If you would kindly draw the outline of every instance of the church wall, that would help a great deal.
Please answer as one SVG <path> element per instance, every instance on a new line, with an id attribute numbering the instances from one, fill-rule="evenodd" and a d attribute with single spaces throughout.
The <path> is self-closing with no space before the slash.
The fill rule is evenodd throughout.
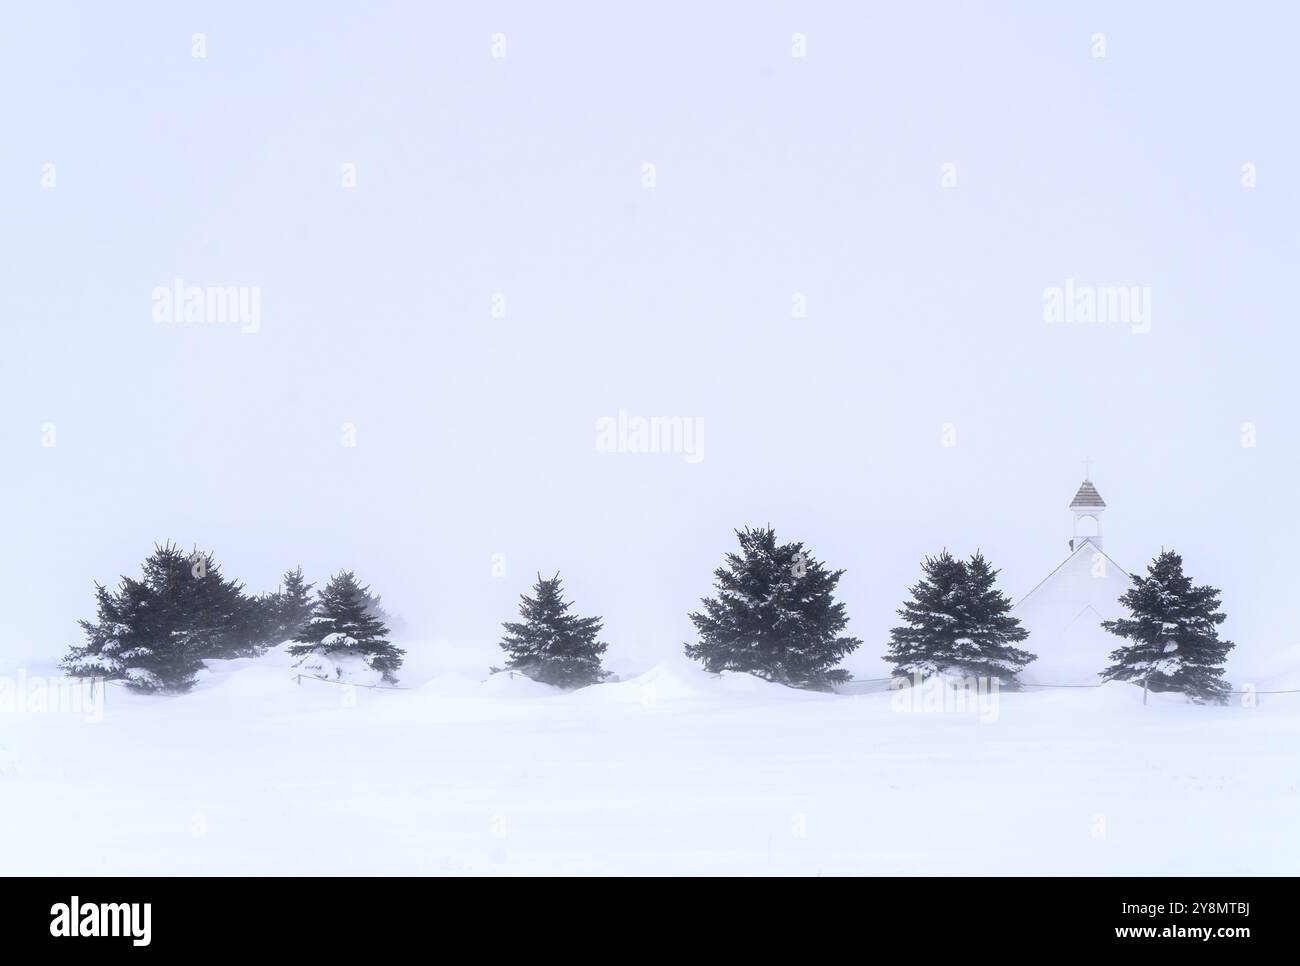
<path id="1" fill-rule="evenodd" d="M 1098 675 L 1109 663 L 1109 654 L 1121 640 L 1098 627 L 1101 621 L 1123 616 L 1125 610 L 1117 599 L 1132 585 L 1129 576 L 1089 544 L 1083 544 L 1054 574 L 1017 604 L 1013 613 L 1031 634 L 1023 646 L 1038 656 L 1021 677 L 1027 683 L 1098 684 Z"/>

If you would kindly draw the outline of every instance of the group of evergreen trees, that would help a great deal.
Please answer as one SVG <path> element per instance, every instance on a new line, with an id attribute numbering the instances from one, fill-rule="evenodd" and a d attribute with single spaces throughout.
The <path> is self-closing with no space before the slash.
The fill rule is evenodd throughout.
<path id="1" fill-rule="evenodd" d="M 79 621 L 85 641 L 70 648 L 59 666 L 69 674 L 119 680 L 141 692 L 183 692 L 191 689 L 204 660 L 254 656 L 282 640 L 297 640 L 290 653 L 353 651 L 390 679 L 403 653 L 389 645 L 386 625 L 366 608 L 379 604 L 347 571 L 338 574 L 314 597 L 300 567 L 285 573 L 280 589 L 271 594 L 248 595 L 241 584 L 225 577 L 210 553 L 196 551 L 187 554 L 171 542 L 157 547 L 144 563 L 140 579 L 123 576 L 116 590 L 96 584 L 96 619 Z"/>
<path id="2" fill-rule="evenodd" d="M 860 645 L 859 639 L 840 635 L 847 622 L 844 605 L 835 601 L 832 594 L 844 571 L 831 571 L 806 553 L 801 543 L 778 544 L 772 528 L 738 530 L 741 552 L 727 554 L 725 566 L 715 571 L 719 597 L 703 600 L 704 612 L 689 615 L 700 633 L 699 643 L 685 645 L 687 655 L 702 662 L 710 672 L 743 671 L 795 687 L 824 689 L 848 679 L 848 672 L 834 665 Z M 542 682 L 571 688 L 596 683 L 609 676 L 599 661 L 607 646 L 597 640 L 602 620 L 571 615 L 557 576 L 537 579 L 533 597 L 521 597 L 521 623 L 505 623 L 506 635 L 500 643 L 511 659 L 504 665 Z"/>
<path id="3" fill-rule="evenodd" d="M 848 622 L 843 603 L 836 602 L 833 595 L 844 570 L 830 570 L 806 551 L 802 542 L 779 544 L 771 527 L 736 531 L 741 552 L 727 554 L 724 566 L 715 571 L 717 596 L 703 599 L 703 611 L 689 615 L 699 634 L 699 642 L 685 645 L 685 653 L 712 671 L 740 671 L 791 686 L 824 690 L 848 680 L 849 673 L 835 665 L 862 644 L 859 639 L 841 634 Z M 1011 603 L 994 585 L 997 573 L 978 552 L 967 561 L 956 560 L 946 552 L 924 562 L 924 578 L 912 590 L 913 597 L 900 612 L 907 624 L 893 630 L 887 658 L 900 674 L 984 676 L 1014 687 L 1017 674 L 1034 656 L 1013 646 L 1028 635 L 1009 614 Z"/>
<path id="4" fill-rule="evenodd" d="M 278 592 L 254 597 L 223 576 L 209 553 L 186 554 L 171 543 L 155 548 L 138 579 L 123 577 L 117 591 L 96 585 L 97 619 L 80 622 L 86 642 L 72 648 L 60 665 L 71 675 L 116 678 L 141 691 L 188 691 L 204 659 L 249 656 L 283 640 L 294 640 L 289 653 L 356 654 L 391 682 L 405 653 L 392 644 L 380 600 L 349 571 L 339 572 L 313 597 L 300 568 L 287 572 Z M 684 651 L 711 672 L 740 671 L 793 687 L 827 689 L 850 678 L 838 664 L 862 642 L 843 633 L 849 619 L 833 595 L 844 570 L 830 570 L 799 543 L 778 543 L 772 527 L 737 530 L 740 546 L 715 573 L 716 597 L 702 599 L 703 610 L 689 615 L 700 637 Z M 886 659 L 900 676 L 982 678 L 1012 689 L 1035 655 L 1017 647 L 1029 634 L 1011 614 L 1012 603 L 996 586 L 997 572 L 979 551 L 964 561 L 944 551 L 922 563 L 922 577 L 899 613 L 904 623 L 892 629 Z M 1132 616 L 1101 625 L 1127 642 L 1114 651 L 1101 679 L 1137 682 L 1149 690 L 1182 692 L 1199 702 L 1224 702 L 1229 691 L 1221 668 L 1232 643 L 1218 638 L 1220 594 L 1214 587 L 1192 585 L 1176 552 L 1162 552 L 1121 600 Z M 537 580 L 533 596 L 521 596 L 521 621 L 504 623 L 505 667 L 544 683 L 571 688 L 597 683 L 610 675 L 602 668 L 601 618 L 571 615 L 558 574 Z"/>
<path id="5" fill-rule="evenodd" d="M 704 611 L 689 615 L 699 634 L 699 642 L 685 645 L 685 652 L 711 671 L 740 670 L 790 686 L 826 689 L 849 678 L 837 664 L 861 642 L 841 634 L 847 623 L 843 604 L 834 601 L 834 592 L 843 571 L 830 571 L 806 553 L 801 543 L 778 544 L 772 528 L 737 530 L 741 553 L 728 553 L 725 566 L 715 572 L 717 597 L 703 599 Z M 1018 675 L 1036 656 L 1017 646 L 1030 636 L 1011 613 L 1013 604 L 996 586 L 997 571 L 979 551 L 964 561 L 944 552 L 923 562 L 921 578 L 898 613 L 904 622 L 892 630 L 885 659 L 900 676 L 982 678 L 1010 689 L 1019 688 Z M 1217 627 L 1225 620 L 1217 588 L 1195 585 L 1183 574 L 1181 557 L 1163 551 L 1120 599 L 1132 616 L 1102 623 L 1102 627 L 1126 641 L 1110 654 L 1112 664 L 1099 674 L 1102 680 L 1134 681 L 1151 690 L 1184 693 L 1194 701 L 1222 703 L 1230 692 L 1221 667 L 1233 643 L 1219 639 Z"/>

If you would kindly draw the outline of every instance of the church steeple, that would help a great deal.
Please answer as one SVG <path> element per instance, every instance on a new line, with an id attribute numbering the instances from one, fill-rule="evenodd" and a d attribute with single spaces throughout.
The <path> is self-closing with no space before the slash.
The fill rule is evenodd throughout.
<path id="1" fill-rule="evenodd" d="M 1071 551 L 1076 549 L 1082 541 L 1091 541 L 1098 550 L 1102 544 L 1100 519 L 1106 504 L 1090 480 L 1085 479 L 1078 489 L 1069 507 L 1073 514 L 1073 536 L 1070 542 Z"/>

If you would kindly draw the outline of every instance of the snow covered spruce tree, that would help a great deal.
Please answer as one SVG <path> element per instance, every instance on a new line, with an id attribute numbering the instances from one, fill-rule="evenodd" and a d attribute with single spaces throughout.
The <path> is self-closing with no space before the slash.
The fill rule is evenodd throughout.
<path id="1" fill-rule="evenodd" d="M 834 592 L 844 570 L 831 571 L 808 554 L 801 542 L 779 544 L 772 527 L 738 530 L 740 553 L 727 553 L 724 566 L 714 572 L 717 597 L 702 599 L 703 610 L 689 615 L 699 634 L 698 643 L 685 645 L 685 655 L 701 662 L 709 672 L 740 671 L 794 687 L 824 690 L 849 679 L 849 673 L 835 666 L 862 643 L 856 638 L 840 635 L 848 622 L 844 604 L 834 600 Z"/>
<path id="2" fill-rule="evenodd" d="M 1102 622 L 1102 628 L 1129 641 L 1110 654 L 1113 664 L 1102 673 L 1103 680 L 1141 681 L 1145 690 L 1182 692 L 1197 703 L 1226 703 L 1230 685 L 1222 679 L 1224 660 L 1234 644 L 1218 637 L 1218 627 L 1227 617 L 1220 609 L 1220 590 L 1208 585 L 1195 586 L 1183 572 L 1181 556 L 1171 551 L 1162 551 L 1149 566 L 1146 578 L 1133 575 L 1134 586 L 1119 598 L 1131 613 L 1131 617 Z"/>
<path id="3" fill-rule="evenodd" d="M 369 588 L 360 585 L 352 571 L 342 571 L 330 579 L 324 589 L 320 590 L 310 618 L 293 639 L 297 642 L 289 648 L 289 653 L 296 656 L 316 654 L 328 657 L 350 655 L 360 657 L 366 666 L 380 673 L 385 681 L 393 683 L 405 652 L 387 641 L 388 627 L 368 612 L 366 602 Z"/>
<path id="4" fill-rule="evenodd" d="M 1027 638 L 1029 634 L 1010 613 L 1012 604 L 996 587 L 997 572 L 978 551 L 967 561 L 959 560 L 944 550 L 938 556 L 924 560 L 922 579 L 910 589 L 911 598 L 898 613 L 905 623 L 893 629 L 885 660 L 894 665 L 897 675 L 929 677 L 937 675 L 998 680 L 1000 688 L 1018 688 L 1017 676 L 1036 656 L 1013 646 Z"/>
<path id="5" fill-rule="evenodd" d="M 123 576 L 116 592 L 96 583 L 96 619 L 79 621 L 85 636 L 84 644 L 71 647 L 59 665 L 67 674 L 77 677 L 97 677 L 123 681 L 133 689 L 143 692 L 179 693 L 190 689 L 203 666 L 201 658 L 163 621 L 155 619 L 158 612 L 150 606 L 155 596 L 144 582 Z"/>
<path id="6" fill-rule="evenodd" d="M 976 551 L 966 563 L 966 619 L 963 650 L 959 651 L 960 669 L 964 676 L 998 680 L 1003 689 L 1019 688 L 1017 677 L 1037 656 L 1014 646 L 1030 636 L 1016 618 L 1011 616 L 1012 603 L 996 586 L 998 571 L 992 567 L 980 552 Z"/>
<path id="7" fill-rule="evenodd" d="M 125 682 L 139 691 L 183 692 L 190 688 L 204 658 L 225 657 L 255 651 L 257 644 L 256 610 L 239 585 L 223 578 L 210 554 L 187 554 L 172 543 L 158 546 L 144 563 L 141 580 L 123 577 L 116 592 L 96 585 L 97 620 L 79 622 L 87 640 L 81 645 L 72 647 L 59 666 L 73 676 L 100 676 Z"/>
<path id="8" fill-rule="evenodd" d="M 927 557 L 922 564 L 922 579 L 910 589 L 911 597 L 898 612 L 905 624 L 892 629 L 885 660 L 894 665 L 896 674 L 909 677 L 916 675 L 926 677 L 946 673 L 958 663 L 963 622 L 965 618 L 965 596 L 966 566 L 945 549 L 937 557 Z"/>
<path id="9" fill-rule="evenodd" d="M 608 646 L 597 639 L 602 627 L 602 618 L 581 618 L 568 612 L 572 604 L 563 600 L 559 573 L 547 580 L 538 575 L 533 597 L 521 595 L 520 613 L 523 622 L 507 622 L 503 624 L 507 633 L 499 644 L 509 656 L 504 668 L 518 671 L 539 682 L 565 688 L 575 688 L 597 683 L 610 675 L 601 666 L 601 656 Z"/>

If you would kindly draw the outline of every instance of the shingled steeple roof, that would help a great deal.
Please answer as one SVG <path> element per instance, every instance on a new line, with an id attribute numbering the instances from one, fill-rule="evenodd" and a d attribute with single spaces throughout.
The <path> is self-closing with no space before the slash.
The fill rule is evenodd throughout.
<path id="1" fill-rule="evenodd" d="M 1089 508 L 1104 508 L 1106 505 L 1091 481 L 1085 480 L 1078 489 L 1070 505 L 1070 509 Z"/>

